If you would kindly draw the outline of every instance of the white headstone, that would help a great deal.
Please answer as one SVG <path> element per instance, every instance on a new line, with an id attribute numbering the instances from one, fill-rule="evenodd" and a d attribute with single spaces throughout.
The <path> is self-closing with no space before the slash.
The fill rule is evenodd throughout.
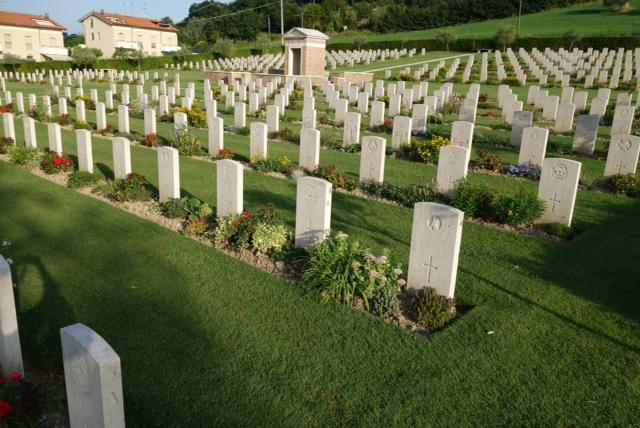
<path id="1" fill-rule="evenodd" d="M 459 146 L 449 145 L 440 147 L 436 183 L 436 190 L 442 193 L 449 194 L 453 191 L 457 182 L 462 179 L 466 178 L 468 167 L 468 162 L 469 156 L 467 148 Z"/>
<path id="2" fill-rule="evenodd" d="M 25 145 L 26 148 L 34 149 L 37 148 L 37 141 L 35 127 L 35 123 L 34 119 L 26 115 L 23 118 L 23 126 Z"/>
<path id="3" fill-rule="evenodd" d="M 525 128 L 532 126 L 533 120 L 533 113 L 529 111 L 525 111 L 521 110 L 514 113 L 512 127 L 512 131 L 511 136 L 510 145 L 514 147 L 520 147 L 522 139 L 522 133 Z"/>
<path id="4" fill-rule="evenodd" d="M 24 374 L 23 364 L 20 341 L 16 309 L 15 305 L 11 267 L 4 257 L 0 254 L 0 366 L 2 375 L 7 376 L 14 372 Z"/>
<path id="5" fill-rule="evenodd" d="M 575 111 L 575 104 L 561 104 L 558 106 L 555 124 L 554 128 L 556 132 L 571 132 L 573 127 L 573 123 Z"/>
<path id="6" fill-rule="evenodd" d="M 130 133 L 129 122 L 129 107 L 126 105 L 118 105 L 118 131 L 121 133 L 128 134 Z"/>
<path id="7" fill-rule="evenodd" d="M 407 287 L 413 292 L 426 288 L 434 288 L 437 294 L 452 298 L 454 298 L 464 213 L 459 210 L 446 205 L 428 202 L 415 203 L 414 210 Z"/>
<path id="8" fill-rule="evenodd" d="M 208 151 L 210 155 L 214 156 L 219 154 L 220 150 L 224 150 L 224 125 L 222 117 L 213 117 L 209 119 L 208 126 Z"/>
<path id="9" fill-rule="evenodd" d="M 360 140 L 360 134 L 361 114 L 356 112 L 348 112 L 345 119 L 343 131 L 343 146 L 346 146 L 354 144 L 359 144 Z"/>
<path id="10" fill-rule="evenodd" d="M 596 114 L 597 115 L 583 115 L 579 116 L 575 132 L 572 148 L 574 152 L 590 156 L 594 152 L 600 116 Z"/>
<path id="11" fill-rule="evenodd" d="M 76 132 L 77 150 L 78 162 L 79 170 L 91 173 L 93 173 L 92 143 L 91 133 L 89 130 L 81 129 L 77 129 Z"/>
<path id="12" fill-rule="evenodd" d="M 162 146 L 157 149 L 159 183 L 158 187 L 159 195 L 159 202 L 164 202 L 172 198 L 180 198 L 180 186 L 179 163 L 179 154 L 178 150 L 169 146 Z"/>
<path id="13" fill-rule="evenodd" d="M 130 142 L 128 139 L 121 137 L 114 138 L 112 143 L 113 151 L 113 170 L 115 179 L 124 179 L 127 175 L 131 173 L 131 165 Z"/>
<path id="14" fill-rule="evenodd" d="M 252 122 L 250 128 L 250 157 L 251 161 L 267 158 L 267 133 L 268 135 L 267 125 L 264 123 L 256 122 Z"/>
<path id="15" fill-rule="evenodd" d="M 234 214 L 240 214 L 243 210 L 243 165 L 239 162 L 228 159 L 216 160 L 216 174 L 217 178 L 216 187 L 217 192 L 216 201 L 216 213 L 218 217 L 225 217 Z"/>
<path id="16" fill-rule="evenodd" d="M 144 135 L 157 134 L 156 127 L 156 113 L 155 109 L 149 108 L 144 108 Z"/>
<path id="17" fill-rule="evenodd" d="M 363 138 L 361 150 L 360 169 L 359 175 L 360 181 L 372 181 L 380 183 L 383 181 L 384 175 L 385 156 L 386 150 L 386 141 L 384 138 L 373 136 L 368 136 Z"/>
<path id="18" fill-rule="evenodd" d="M 411 142 L 412 118 L 404 116 L 395 116 L 393 124 L 392 135 L 392 149 L 397 150 L 404 145 L 409 145 Z"/>
<path id="19" fill-rule="evenodd" d="M 300 167 L 304 168 L 311 171 L 315 170 L 319 164 L 320 148 L 320 133 L 318 130 L 307 128 L 302 128 L 300 132 L 300 137 L 299 162 Z"/>
<path id="20" fill-rule="evenodd" d="M 528 127 L 523 129 L 522 136 L 522 143 L 520 147 L 518 162 L 519 165 L 530 163 L 541 167 L 546 154 L 546 149 L 549 131 L 547 129 L 538 127 Z"/>
<path id="21" fill-rule="evenodd" d="M 620 174 L 624 175 L 631 174 L 635 175 L 640 151 L 640 137 L 628 135 L 616 135 L 611 138 L 604 173 L 604 177 Z"/>
<path id="22" fill-rule="evenodd" d="M 543 162 L 538 192 L 538 198 L 542 200 L 545 204 L 545 209 L 543 215 L 537 222 L 542 224 L 559 223 L 569 227 L 571 226 L 572 218 L 581 170 L 581 163 L 576 161 L 560 158 L 546 158 Z"/>
<path id="23" fill-rule="evenodd" d="M 297 180 L 296 214 L 295 233 L 295 246 L 305 248 L 309 247 L 315 243 L 323 241 L 330 231 L 332 192 L 332 184 L 325 180 L 314 177 L 302 177 Z"/>

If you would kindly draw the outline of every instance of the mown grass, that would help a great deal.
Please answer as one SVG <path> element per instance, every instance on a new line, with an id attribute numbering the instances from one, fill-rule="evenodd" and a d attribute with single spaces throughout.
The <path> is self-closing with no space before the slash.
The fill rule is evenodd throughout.
<path id="1" fill-rule="evenodd" d="M 626 13 L 619 13 L 604 7 L 601 1 L 592 2 L 521 16 L 521 37 L 537 37 L 562 36 L 570 29 L 574 29 L 583 36 L 606 36 L 629 35 L 639 19 L 640 0 L 631 0 L 633 9 Z M 372 42 L 406 40 L 434 39 L 438 33 L 444 29 L 450 30 L 459 38 L 469 38 L 486 39 L 495 37 L 497 28 L 507 25 L 517 26 L 517 16 L 508 18 L 489 20 L 447 27 L 418 31 L 367 35 L 366 40 Z M 332 43 L 353 43 L 355 35 L 333 35 L 329 40 L 329 48 Z"/>

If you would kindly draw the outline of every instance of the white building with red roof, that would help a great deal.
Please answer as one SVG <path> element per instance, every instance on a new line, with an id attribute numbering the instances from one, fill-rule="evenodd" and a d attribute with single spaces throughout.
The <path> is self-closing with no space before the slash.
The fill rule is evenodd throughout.
<path id="1" fill-rule="evenodd" d="M 36 15 L 14 12 L 0 11 L 0 56 L 7 54 L 15 55 L 23 59 L 36 61 L 53 60 L 69 60 L 68 51 L 64 46 L 63 32 L 67 29 L 46 15 Z"/>
<path id="2" fill-rule="evenodd" d="M 79 20 L 84 26 L 85 41 L 86 47 L 101 49 L 105 58 L 111 58 L 117 48 L 136 50 L 142 50 L 146 56 L 161 56 L 180 50 L 177 38 L 178 29 L 171 24 L 164 23 L 159 20 L 121 15 L 102 11 L 91 11 Z"/>

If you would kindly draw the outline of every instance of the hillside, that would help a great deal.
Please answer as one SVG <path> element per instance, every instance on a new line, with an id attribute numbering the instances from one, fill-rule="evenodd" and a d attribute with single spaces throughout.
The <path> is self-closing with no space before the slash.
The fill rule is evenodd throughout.
<path id="1" fill-rule="evenodd" d="M 600 1 L 525 15 L 521 18 L 521 36 L 559 36 L 571 29 L 576 29 L 582 36 L 609 36 L 630 34 L 635 26 L 640 25 L 640 0 L 632 0 L 631 4 L 633 8 L 629 13 L 616 13 L 604 7 Z M 432 39 L 445 28 L 452 31 L 459 38 L 492 38 L 499 27 L 506 25 L 517 25 L 517 16 L 501 19 L 496 19 L 422 31 L 402 32 L 386 34 L 373 34 L 365 36 L 368 41 L 403 40 L 417 40 Z M 354 41 L 354 35 L 333 35 L 329 43 L 348 43 Z"/>

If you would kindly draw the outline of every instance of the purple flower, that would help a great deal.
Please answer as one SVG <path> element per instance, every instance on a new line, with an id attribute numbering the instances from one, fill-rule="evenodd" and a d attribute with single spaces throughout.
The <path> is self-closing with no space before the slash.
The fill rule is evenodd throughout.
<path id="1" fill-rule="evenodd" d="M 364 257 L 365 261 L 370 262 L 374 260 L 375 260 L 375 256 L 374 256 L 371 254 L 366 254 L 362 257 Z"/>
<path id="2" fill-rule="evenodd" d="M 383 255 L 384 256 L 381 256 L 376 259 L 376 263 L 379 264 L 386 264 L 388 261 L 388 257 Z"/>

